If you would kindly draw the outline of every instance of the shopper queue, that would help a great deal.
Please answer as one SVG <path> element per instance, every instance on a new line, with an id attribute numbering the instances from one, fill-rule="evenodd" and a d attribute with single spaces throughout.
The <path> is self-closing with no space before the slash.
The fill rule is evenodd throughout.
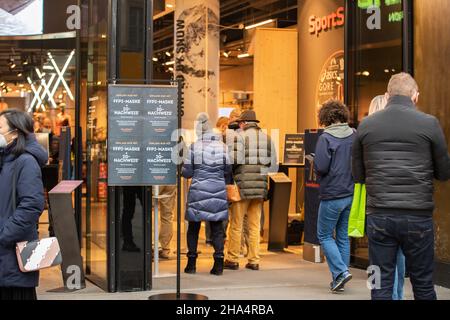
<path id="1" fill-rule="evenodd" d="M 447 181 L 450 177 L 450 158 L 444 134 L 438 120 L 417 110 L 419 91 L 417 83 L 409 74 L 401 73 L 391 77 L 385 97 L 374 101 L 371 109 L 373 114 L 364 119 L 354 134 L 348 127 L 348 109 L 338 101 L 331 101 L 324 104 L 319 113 L 320 123 L 326 127 L 317 145 L 315 157 L 315 168 L 320 178 L 320 195 L 321 199 L 318 222 L 318 237 L 323 247 L 332 276 L 331 292 L 340 292 L 352 277 L 348 269 L 350 248 L 347 233 L 349 211 L 351 206 L 352 182 L 365 184 L 367 192 L 366 214 L 367 234 L 369 242 L 369 264 L 379 269 L 380 282 L 371 289 L 372 300 L 402 299 L 404 278 L 403 253 L 413 289 L 415 299 L 428 300 L 436 299 L 433 281 L 434 253 L 433 196 L 433 180 Z"/>
<path id="2" fill-rule="evenodd" d="M 361 122 L 357 131 L 349 126 L 349 109 L 339 101 L 327 101 L 319 110 L 319 122 L 325 129 L 318 141 L 314 157 L 314 167 L 320 182 L 320 203 L 317 227 L 317 235 L 324 251 L 331 274 L 330 291 L 341 292 L 352 278 L 349 268 L 350 260 L 350 243 L 348 235 L 349 217 L 353 199 L 354 183 L 365 184 L 367 192 L 366 207 L 370 265 L 379 268 L 380 283 L 371 290 L 372 299 L 402 299 L 406 264 L 416 299 L 431 300 L 436 298 L 433 282 L 434 250 L 433 199 L 434 179 L 444 181 L 450 179 L 450 158 L 444 134 L 436 118 L 418 111 L 419 87 L 410 74 L 400 73 L 391 78 L 385 95 L 377 97 L 371 102 L 370 115 Z M 182 168 L 182 176 L 191 180 L 186 206 L 188 261 L 184 271 L 191 274 L 196 273 L 197 251 L 201 221 L 207 221 L 210 226 L 210 241 L 214 248 L 214 265 L 209 273 L 222 276 L 224 269 L 238 270 L 240 257 L 244 246 L 247 252 L 245 269 L 260 270 L 260 244 L 263 204 L 268 197 L 268 174 L 277 171 L 278 162 L 274 144 L 259 126 L 255 111 L 250 109 L 240 113 L 233 111 L 229 119 L 221 118 L 214 130 L 207 113 L 197 115 L 196 127 L 197 141 L 187 148 Z M 26 113 L 16 110 L 7 110 L 0 113 L 0 232 L 0 299 L 35 299 L 39 276 L 37 272 L 24 273 L 19 270 L 14 245 L 20 241 L 37 240 L 36 225 L 44 207 L 44 199 L 41 170 L 48 160 L 47 154 L 34 137 L 33 119 Z M 133 241 L 131 229 L 123 225 L 124 236 L 129 235 L 123 249 L 129 251 L 139 251 Z M 168 232 L 163 251 L 168 258 L 171 232 Z M 228 225 L 227 249 L 223 246 Z M 173 188 L 169 191 L 173 200 L 175 192 Z M 166 225 L 170 228 L 171 214 Z M 132 218 L 132 211 L 125 215 Z M 230 198 L 232 189 L 236 193 Z"/>
<path id="3" fill-rule="evenodd" d="M 275 147 L 270 138 L 259 127 L 254 110 L 246 110 L 237 118 L 231 119 L 228 131 L 223 129 L 222 134 L 213 132 L 208 115 L 204 113 L 198 114 L 196 131 L 198 138 L 197 142 L 191 145 L 183 166 L 183 177 L 192 179 L 188 195 L 186 215 L 189 225 L 187 234 L 188 246 L 188 263 L 185 269 L 185 273 L 196 273 L 196 266 L 198 237 L 201 221 L 209 221 L 211 228 L 211 237 L 214 248 L 214 265 L 210 273 L 221 276 L 224 268 L 234 270 L 239 269 L 239 258 L 241 250 L 244 218 L 247 215 L 249 240 L 246 269 L 259 270 L 260 257 L 259 253 L 260 235 L 260 225 L 263 201 L 267 200 L 268 190 L 267 175 L 277 161 Z M 236 184 L 241 198 L 230 206 L 227 197 L 226 184 Z M 230 208 L 228 251 L 224 262 L 224 233 L 223 222 L 227 220 Z"/>

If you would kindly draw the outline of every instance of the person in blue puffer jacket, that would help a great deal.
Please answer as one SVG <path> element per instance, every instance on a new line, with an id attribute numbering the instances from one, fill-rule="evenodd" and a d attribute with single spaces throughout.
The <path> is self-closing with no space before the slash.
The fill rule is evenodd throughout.
<path id="1" fill-rule="evenodd" d="M 38 240 L 37 224 L 44 207 L 44 191 L 41 174 L 41 167 L 47 163 L 48 157 L 47 153 L 37 142 L 33 132 L 34 123 L 31 117 L 27 113 L 17 110 L 9 109 L 0 113 L 0 300 L 36 300 L 36 290 L 39 280 L 39 272 L 30 272 L 24 273 L 20 271 L 16 255 L 15 248 L 17 242 Z M 14 192 L 16 203 L 13 203 Z"/>
<path id="2" fill-rule="evenodd" d="M 348 235 L 348 224 L 354 189 L 351 164 L 352 146 L 355 135 L 354 130 L 348 126 L 349 112 L 347 107 L 338 100 L 330 100 L 323 105 L 319 112 L 319 124 L 325 127 L 324 133 L 319 138 L 316 146 L 314 162 L 314 168 L 319 178 L 320 190 L 320 202 L 317 226 L 317 236 L 324 251 L 329 268 L 332 274 L 332 281 L 329 287 L 333 293 L 342 291 L 345 285 L 352 277 L 349 271 L 350 257 L 350 243 Z"/>
<path id="3" fill-rule="evenodd" d="M 197 247 L 200 227 L 202 221 L 209 221 L 211 228 L 211 234 L 214 250 L 214 265 L 210 273 L 216 275 L 223 275 L 224 241 L 223 221 L 228 219 L 228 205 L 226 189 L 226 177 L 230 176 L 232 167 L 228 157 L 227 146 L 223 143 L 221 134 L 213 132 L 210 122 L 208 114 L 204 113 L 200 113 L 197 117 L 196 122 L 196 132 L 199 139 L 190 147 L 184 162 L 182 170 L 182 174 L 184 178 L 192 178 L 187 200 L 186 219 L 189 223 L 187 234 L 188 251 L 187 255 L 188 259 L 188 263 L 184 271 L 192 274 L 196 272 Z"/>

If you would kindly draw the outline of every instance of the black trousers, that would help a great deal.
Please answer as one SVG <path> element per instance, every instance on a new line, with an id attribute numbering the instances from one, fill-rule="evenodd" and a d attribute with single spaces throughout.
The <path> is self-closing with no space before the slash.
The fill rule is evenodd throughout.
<path id="1" fill-rule="evenodd" d="M 138 199 L 143 206 L 142 191 L 141 187 L 129 186 L 131 187 L 123 187 L 123 204 L 122 225 L 121 223 L 123 239 L 125 243 L 133 242 L 133 234 L 132 221 L 135 213 L 136 199 Z"/>
<path id="2" fill-rule="evenodd" d="M 214 258 L 224 258 L 224 240 L 223 221 L 210 221 L 211 233 L 211 238 L 214 249 Z M 190 221 L 188 226 L 187 237 L 188 251 L 187 256 L 190 258 L 197 258 L 198 255 L 197 252 L 198 241 L 201 222 L 192 222 Z"/>
<path id="3" fill-rule="evenodd" d="M 434 257 L 434 230 L 432 217 L 424 216 L 381 214 L 374 213 L 367 216 L 367 231 L 369 242 L 369 257 L 371 268 L 375 273 L 370 278 L 376 281 L 369 281 L 374 285 L 371 294 L 373 300 L 391 300 L 392 296 L 396 265 L 396 260 L 398 248 L 401 248 L 405 256 L 406 268 L 409 272 L 415 300 L 435 300 L 436 298 L 433 281 Z M 378 269 L 380 272 L 380 277 L 377 286 L 376 275 Z"/>
<path id="4" fill-rule="evenodd" d="M 37 289 L 33 287 L 27 288 L 13 287 L 0 287 L 0 301 L 17 300 L 37 300 L 36 290 Z"/>

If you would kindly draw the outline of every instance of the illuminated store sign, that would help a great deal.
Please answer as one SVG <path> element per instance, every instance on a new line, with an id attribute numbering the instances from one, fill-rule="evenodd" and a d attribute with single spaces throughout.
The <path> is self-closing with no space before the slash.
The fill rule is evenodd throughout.
<path id="1" fill-rule="evenodd" d="M 378 7 L 378 9 L 381 5 L 381 0 L 358 0 L 358 7 L 362 9 L 366 9 L 370 7 Z M 402 0 L 384 0 L 384 4 L 387 6 L 389 6 L 401 4 Z"/>
<path id="2" fill-rule="evenodd" d="M 321 31 L 326 31 L 331 30 L 338 27 L 343 26 L 345 22 L 345 17 L 344 13 L 345 11 L 344 7 L 339 7 L 336 12 L 330 14 L 322 17 L 318 17 L 314 15 L 310 16 L 309 21 L 309 32 L 312 34 L 317 34 L 318 37 Z"/>
<path id="3" fill-rule="evenodd" d="M 358 0 L 358 7 L 361 9 L 365 10 L 371 8 L 376 8 L 381 9 L 381 0 Z M 391 22 L 400 22 L 404 19 L 404 15 L 402 10 L 396 10 L 398 11 L 393 11 L 388 14 L 388 21 Z M 398 6 L 393 8 L 392 9 L 401 8 L 402 0 L 384 0 L 384 5 L 387 9 L 391 9 L 392 8 L 388 8 L 392 6 Z"/>

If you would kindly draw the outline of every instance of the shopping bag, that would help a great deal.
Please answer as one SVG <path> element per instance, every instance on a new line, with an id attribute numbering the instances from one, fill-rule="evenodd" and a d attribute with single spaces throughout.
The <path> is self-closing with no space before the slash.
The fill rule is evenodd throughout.
<path id="1" fill-rule="evenodd" d="M 239 189 L 236 183 L 228 185 L 226 185 L 227 195 L 227 200 L 230 202 L 236 202 L 241 201 L 241 198 Z"/>
<path id="2" fill-rule="evenodd" d="M 365 184 L 358 184 L 360 183 L 354 185 L 354 193 L 352 205 L 349 219 L 348 232 L 349 237 L 360 238 L 364 237 L 365 227 L 366 205 L 366 188 Z"/>

